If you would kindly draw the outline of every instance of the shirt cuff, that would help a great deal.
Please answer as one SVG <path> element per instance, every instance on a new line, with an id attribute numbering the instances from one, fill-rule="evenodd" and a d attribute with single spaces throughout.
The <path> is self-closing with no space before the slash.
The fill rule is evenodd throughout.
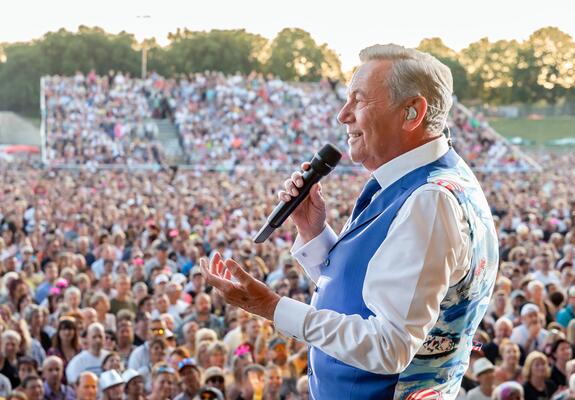
<path id="1" fill-rule="evenodd" d="M 304 334 L 304 329 L 305 321 L 309 312 L 313 309 L 313 307 L 305 303 L 286 297 L 282 297 L 276 307 L 274 314 L 274 324 L 277 330 L 284 335 L 295 339 L 299 341 L 305 341 Z"/>
<path id="2" fill-rule="evenodd" d="M 328 224 L 325 229 L 317 236 L 305 244 L 299 235 L 297 236 L 292 247 L 291 252 L 293 256 L 302 266 L 307 267 L 316 266 L 323 263 L 332 246 L 337 240 L 337 236 L 333 230 Z"/>

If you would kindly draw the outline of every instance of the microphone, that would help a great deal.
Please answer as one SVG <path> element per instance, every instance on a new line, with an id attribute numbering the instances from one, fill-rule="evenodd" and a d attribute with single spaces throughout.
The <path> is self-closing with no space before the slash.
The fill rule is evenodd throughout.
<path id="1" fill-rule="evenodd" d="M 302 187 L 298 188 L 299 194 L 287 202 L 281 201 L 272 212 L 264 225 L 253 239 L 255 243 L 263 243 L 275 229 L 279 227 L 308 195 L 312 186 L 333 170 L 343 155 L 338 148 L 327 142 L 313 157 L 311 161 L 311 168 L 303 172 L 302 177 L 304 183 Z"/>

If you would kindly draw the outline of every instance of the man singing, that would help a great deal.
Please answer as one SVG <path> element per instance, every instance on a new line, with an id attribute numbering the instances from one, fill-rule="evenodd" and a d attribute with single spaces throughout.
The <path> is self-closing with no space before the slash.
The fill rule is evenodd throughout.
<path id="1" fill-rule="evenodd" d="M 350 158 L 370 171 L 371 176 L 357 200 L 352 214 L 339 236 L 326 224 L 326 209 L 320 185 L 315 185 L 306 199 L 291 216 L 299 232 L 292 251 L 316 286 L 311 305 L 279 296 L 251 277 L 233 260 L 224 260 L 216 253 L 210 264 L 204 259 L 201 264 L 208 283 L 220 290 L 227 301 L 273 321 L 279 331 L 310 345 L 309 364 L 310 393 L 313 399 L 378 399 L 455 398 L 469 362 L 473 336 L 486 310 L 493 289 L 498 263 L 497 239 L 490 211 L 483 193 L 471 170 L 455 152 L 443 134 L 452 100 L 452 77 L 448 68 L 430 55 L 395 45 L 375 45 L 360 51 L 361 64 L 350 83 L 347 100 L 337 118 L 347 129 Z M 301 173 L 296 172 L 285 184 L 279 198 L 288 202 L 303 185 Z"/>

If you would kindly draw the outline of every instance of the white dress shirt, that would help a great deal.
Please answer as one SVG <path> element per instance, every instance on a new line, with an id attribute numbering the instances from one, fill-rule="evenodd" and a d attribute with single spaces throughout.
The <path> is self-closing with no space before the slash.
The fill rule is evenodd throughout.
<path id="1" fill-rule="evenodd" d="M 282 333 L 314 346 L 329 355 L 349 365 L 376 373 L 387 374 L 399 373 L 407 367 L 438 319 L 441 303 L 449 287 L 459 282 L 469 270 L 471 247 L 468 225 L 462 210 L 453 194 L 443 187 L 429 182 L 415 190 L 400 209 L 389 229 L 388 234 L 368 263 L 362 294 L 364 302 L 375 315 L 365 319 L 358 315 L 347 315 L 326 309 L 318 310 L 307 304 L 285 297 L 280 300 L 274 314 L 275 327 Z M 402 155 L 379 167 L 373 175 L 384 190 L 404 175 L 441 157 L 448 151 L 447 139 L 441 137 Z M 319 280 L 324 261 L 338 237 L 328 225 L 321 234 L 305 244 L 298 235 L 291 252 L 316 284 Z"/>

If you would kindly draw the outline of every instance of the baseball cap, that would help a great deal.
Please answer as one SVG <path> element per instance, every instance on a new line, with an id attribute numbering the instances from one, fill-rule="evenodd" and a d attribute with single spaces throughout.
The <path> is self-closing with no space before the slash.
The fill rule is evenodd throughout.
<path id="1" fill-rule="evenodd" d="M 526 294 L 524 291 L 520 290 L 513 290 L 510 295 L 510 299 L 513 300 L 518 297 L 520 296 L 524 298 L 526 298 Z"/>
<path id="2" fill-rule="evenodd" d="M 125 383 L 122 377 L 116 370 L 111 370 L 103 372 L 100 376 L 100 387 L 102 391 L 114 386 Z"/>
<path id="3" fill-rule="evenodd" d="M 122 377 L 123 380 L 126 385 L 133 379 L 140 376 L 141 377 L 142 376 L 140 373 L 133 369 L 128 369 L 123 372 Z"/>
<path id="4" fill-rule="evenodd" d="M 204 382 L 206 382 L 211 379 L 215 377 L 224 377 L 224 373 L 222 369 L 221 368 L 216 366 L 212 366 L 212 367 L 207 368 L 204 373 Z"/>
<path id="5" fill-rule="evenodd" d="M 273 349 L 277 346 L 281 344 L 286 345 L 286 341 L 283 338 L 279 337 L 274 337 L 269 343 L 268 347 L 269 349 Z"/>
<path id="6" fill-rule="evenodd" d="M 520 313 L 521 317 L 525 316 L 530 313 L 533 312 L 539 313 L 540 311 L 539 307 L 536 305 L 532 303 L 527 303 L 521 308 L 521 312 Z"/>
<path id="7" fill-rule="evenodd" d="M 193 358 L 186 358 L 184 359 L 178 363 L 178 371 L 180 371 L 184 368 L 190 366 L 188 367 L 192 367 L 199 371 L 199 368 Z"/>
<path id="8" fill-rule="evenodd" d="M 186 284 L 187 280 L 186 276 L 184 274 L 180 273 L 174 273 L 176 274 L 172 275 L 171 282 L 173 282 L 183 286 L 184 285 Z"/>
<path id="9" fill-rule="evenodd" d="M 191 269 L 190 274 L 192 277 L 197 275 L 201 275 L 202 273 L 202 272 L 199 266 L 195 266 Z"/>
<path id="10" fill-rule="evenodd" d="M 483 357 L 483 358 L 478 359 L 474 362 L 473 367 L 473 372 L 476 377 L 487 371 L 494 370 L 494 366 L 487 358 Z"/>
<path id="11" fill-rule="evenodd" d="M 164 283 L 168 283 L 169 279 L 168 278 L 165 274 L 161 274 L 157 275 L 154 281 L 154 284 L 157 285 Z"/>

